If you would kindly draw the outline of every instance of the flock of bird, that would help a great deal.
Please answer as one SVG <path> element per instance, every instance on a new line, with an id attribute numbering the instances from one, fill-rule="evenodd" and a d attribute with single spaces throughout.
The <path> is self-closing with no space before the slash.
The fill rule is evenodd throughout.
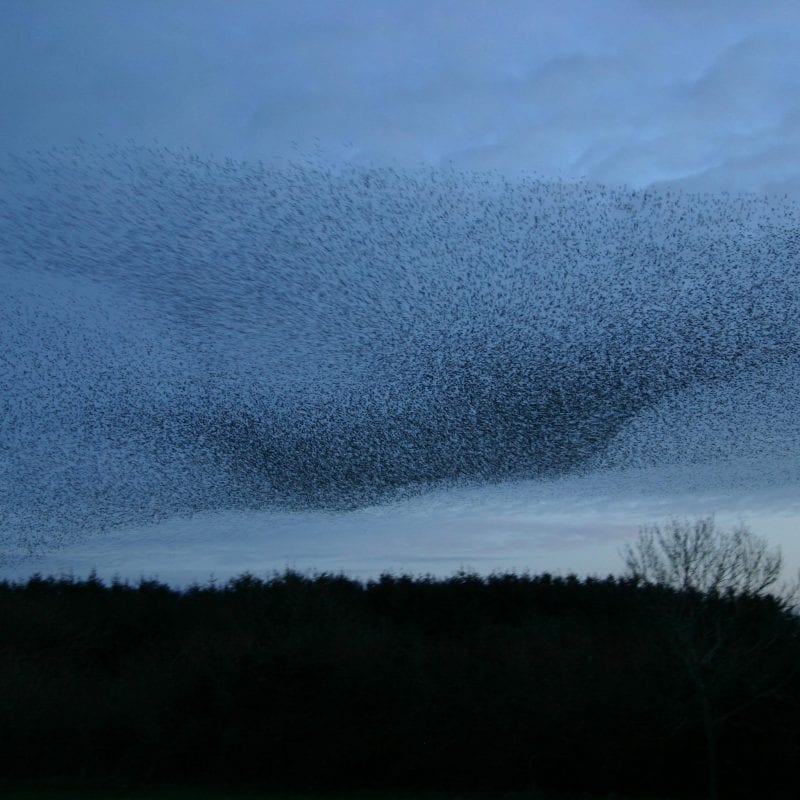
<path id="1" fill-rule="evenodd" d="M 7 553 L 55 546 L 82 532 L 206 510 L 279 507 L 353 508 L 450 482 L 535 478 L 636 463 L 716 457 L 687 432 L 700 395 L 714 411 L 728 386 L 736 387 L 736 413 L 764 419 L 764 392 L 782 407 L 783 442 L 795 436 L 800 331 L 800 209 L 789 201 L 748 195 L 696 195 L 433 169 L 335 167 L 310 161 L 266 165 L 202 159 L 192 152 L 129 145 L 78 146 L 1 160 L 0 180 L 0 540 Z M 751 437 L 740 454 L 741 426 L 716 425 L 715 437 L 728 436 L 725 453 L 767 456 L 776 439 Z M 685 429 L 664 423 L 665 407 Z"/>

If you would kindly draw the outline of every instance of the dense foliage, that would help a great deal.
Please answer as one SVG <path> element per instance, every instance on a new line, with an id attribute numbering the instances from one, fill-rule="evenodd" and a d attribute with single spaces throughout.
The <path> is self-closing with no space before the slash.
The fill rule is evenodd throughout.
<path id="1" fill-rule="evenodd" d="M 697 693 L 669 625 L 681 620 L 680 641 L 712 644 L 702 666 L 718 730 L 723 792 L 726 797 L 767 797 L 793 784 L 800 745 L 800 648 L 798 619 L 774 596 L 708 595 L 643 585 L 634 580 L 504 574 L 485 577 L 460 573 L 446 580 L 385 575 L 366 584 L 336 575 L 306 576 L 290 572 L 263 581 L 247 574 L 223 586 L 196 586 L 181 592 L 152 581 L 129 584 L 35 577 L 23 584 L 0 583 L 0 780 L 61 779 L 73 781 L 196 782 L 327 789 L 385 788 L 510 791 L 533 789 L 701 797 L 704 785 L 704 745 Z"/>

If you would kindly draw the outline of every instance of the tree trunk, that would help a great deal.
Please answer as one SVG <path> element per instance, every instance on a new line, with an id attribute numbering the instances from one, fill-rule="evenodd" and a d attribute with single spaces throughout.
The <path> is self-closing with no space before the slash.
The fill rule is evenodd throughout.
<path id="1" fill-rule="evenodd" d="M 709 800 L 719 800 L 719 785 L 717 739 L 717 733 L 708 698 L 703 692 L 701 700 L 704 732 L 706 741 L 707 761 L 708 796 Z"/>

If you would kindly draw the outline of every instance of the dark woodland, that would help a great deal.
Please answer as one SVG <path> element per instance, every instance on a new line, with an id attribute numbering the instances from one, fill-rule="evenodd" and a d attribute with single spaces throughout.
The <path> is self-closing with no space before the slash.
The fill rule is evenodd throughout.
<path id="1" fill-rule="evenodd" d="M 176 590 L 154 581 L 129 583 L 35 577 L 24 583 L 0 583 L 0 776 L 7 786 L 30 782 L 138 786 L 245 786 L 276 790 L 392 790 L 506 793 L 580 793 L 634 797 L 705 797 L 708 764 L 703 714 L 714 726 L 722 798 L 796 797 L 796 767 L 800 753 L 800 621 L 787 602 L 773 595 L 678 590 L 629 578 L 459 573 L 447 579 L 388 575 L 363 583 L 339 575 L 286 573 L 261 580 L 248 574 L 226 584 Z M 685 653 L 703 654 L 694 663 Z"/>

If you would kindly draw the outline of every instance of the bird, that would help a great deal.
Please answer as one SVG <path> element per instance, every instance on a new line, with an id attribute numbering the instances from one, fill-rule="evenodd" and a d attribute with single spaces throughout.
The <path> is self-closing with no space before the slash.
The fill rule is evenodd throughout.
<path id="1" fill-rule="evenodd" d="M 3 493 L 0 497 L 0 532 L 36 543 L 126 524 L 207 510 L 271 508 L 350 509 L 453 483 L 547 478 L 654 458 L 681 460 L 687 434 L 672 431 L 669 452 L 648 441 L 647 430 L 662 430 L 664 410 L 739 386 L 788 385 L 800 347 L 800 212 L 789 198 L 690 193 L 430 168 L 331 165 L 308 158 L 289 165 L 200 158 L 188 149 L 107 143 L 57 148 L 3 159 L 0 198 L 0 390 Z M 718 428 L 725 452 L 734 452 L 736 433 Z M 764 455 L 771 445 L 756 438 L 747 446 Z M 741 401 L 755 415 L 756 399 Z"/>

